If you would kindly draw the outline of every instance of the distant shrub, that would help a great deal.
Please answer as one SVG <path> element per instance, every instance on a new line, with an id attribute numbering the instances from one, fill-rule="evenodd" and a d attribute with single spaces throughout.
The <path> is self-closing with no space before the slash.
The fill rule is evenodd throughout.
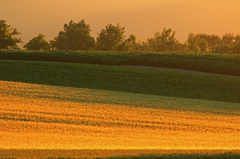
<path id="1" fill-rule="evenodd" d="M 240 54 L 240 42 L 238 42 L 238 43 L 234 45 L 232 49 L 232 53 Z"/>
<path id="2" fill-rule="evenodd" d="M 218 45 L 217 44 L 214 48 L 213 46 L 212 52 L 215 53 L 232 53 L 232 45 L 222 44 Z"/>

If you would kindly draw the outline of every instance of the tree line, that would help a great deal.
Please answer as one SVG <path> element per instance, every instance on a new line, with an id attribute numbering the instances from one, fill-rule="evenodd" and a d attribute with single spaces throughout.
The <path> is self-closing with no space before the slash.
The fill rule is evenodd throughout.
<path id="1" fill-rule="evenodd" d="M 160 32 L 155 32 L 153 38 L 148 38 L 146 42 L 137 41 L 136 37 L 132 34 L 126 37 L 125 32 L 125 27 L 120 26 L 120 24 L 115 25 L 111 24 L 106 25 L 98 34 L 96 40 L 90 35 L 91 31 L 89 23 L 88 25 L 83 18 L 80 22 L 76 23 L 71 20 L 69 23 L 64 24 L 63 30 L 59 31 L 58 35 L 54 39 L 49 41 L 45 40 L 45 35 L 40 33 L 35 37 L 30 40 L 24 46 L 25 49 L 30 50 L 92 50 L 115 51 L 146 51 L 169 52 L 196 52 L 225 53 L 240 53 L 240 35 L 235 35 L 231 33 L 226 33 L 221 37 L 214 34 L 210 35 L 202 33 L 196 34 L 190 33 L 187 38 L 186 42 L 182 43 L 177 40 L 175 36 L 176 32 L 169 28 L 165 28 Z M 21 34 L 17 30 L 6 23 L 6 20 L 0 20 L 0 49 L 20 49 L 17 47 L 17 43 L 22 43 L 21 38 L 16 38 L 15 35 Z"/>

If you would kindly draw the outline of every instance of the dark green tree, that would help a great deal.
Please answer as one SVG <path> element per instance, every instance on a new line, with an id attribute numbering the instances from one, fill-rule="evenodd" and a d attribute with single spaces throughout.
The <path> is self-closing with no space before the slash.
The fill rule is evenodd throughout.
<path id="1" fill-rule="evenodd" d="M 163 33 L 157 32 L 154 33 L 154 37 L 153 38 L 149 38 L 148 40 L 149 50 L 154 51 L 166 52 L 167 51 L 173 51 L 174 49 L 175 44 L 179 42 L 178 41 L 175 37 L 175 33 L 177 32 L 171 30 L 173 29 L 170 28 L 168 29 L 164 28 L 162 32 Z"/>
<path id="2" fill-rule="evenodd" d="M 129 37 L 130 38 L 128 38 L 124 41 L 122 46 L 120 47 L 122 51 L 139 51 L 141 50 L 140 46 L 141 48 L 141 44 L 138 42 L 136 42 L 136 35 L 135 37 L 132 33 Z"/>
<path id="3" fill-rule="evenodd" d="M 105 29 L 102 29 L 100 33 L 98 33 L 97 42 L 97 49 L 102 50 L 112 50 L 114 51 L 119 50 L 123 50 L 124 46 L 125 46 L 124 41 L 125 35 L 124 37 L 125 29 L 125 28 L 120 26 L 120 24 L 118 24 L 115 26 L 111 24 L 110 24 L 106 26 L 105 25 Z"/>
<path id="4" fill-rule="evenodd" d="M 66 36 L 65 38 L 65 33 L 64 31 L 60 31 L 57 37 L 56 38 L 55 36 L 53 40 L 50 40 L 50 45 L 51 49 L 64 50 L 68 50 L 68 44 Z"/>
<path id="5" fill-rule="evenodd" d="M 184 51 L 193 52 L 208 52 L 208 44 L 206 40 L 197 36 L 192 33 L 191 32 L 188 36 L 186 50 Z"/>
<path id="6" fill-rule="evenodd" d="M 234 40 L 236 44 L 239 42 L 240 42 L 240 35 L 236 35 Z"/>
<path id="7" fill-rule="evenodd" d="M 200 37 L 198 38 L 203 39 L 207 42 L 208 46 L 208 48 L 210 51 L 213 47 L 222 43 L 221 38 L 222 37 L 218 37 L 220 36 L 214 34 L 210 35 L 206 34 L 197 34 L 194 36 Z"/>
<path id="8" fill-rule="evenodd" d="M 227 33 L 222 36 L 222 40 L 223 44 L 227 45 L 231 45 L 235 43 L 235 38 L 234 34 L 230 33 Z"/>
<path id="9" fill-rule="evenodd" d="M 50 45 L 49 44 L 45 39 L 46 36 L 42 34 L 39 33 L 37 37 L 32 38 L 25 46 L 24 44 L 24 48 L 28 49 L 29 50 L 48 50 L 50 49 Z"/>
<path id="10" fill-rule="evenodd" d="M 182 44 L 181 42 L 177 42 L 176 44 L 175 42 L 174 48 L 175 49 L 171 51 L 178 52 L 184 52 L 186 48 L 187 44 L 186 42 Z"/>
<path id="11" fill-rule="evenodd" d="M 239 41 L 233 46 L 232 51 L 233 52 L 231 53 L 240 54 L 240 41 Z"/>
<path id="12" fill-rule="evenodd" d="M 227 45 L 223 43 L 218 45 L 217 45 L 213 47 L 212 52 L 215 53 L 232 53 L 232 48 L 233 50 L 232 45 Z"/>
<path id="13" fill-rule="evenodd" d="M 227 33 L 222 36 L 222 43 L 215 46 L 212 50 L 212 52 L 217 53 L 240 53 L 240 35 L 233 36 L 235 35 L 232 33 Z"/>
<path id="14" fill-rule="evenodd" d="M 80 22 L 76 23 L 75 23 L 71 20 L 68 24 L 64 24 L 64 31 L 60 31 L 57 37 L 56 37 L 51 41 L 50 42 L 51 46 L 53 49 L 64 50 L 89 50 L 94 48 L 94 42 L 95 44 L 94 38 L 90 36 L 91 28 L 90 30 L 90 25 L 85 23 L 86 22 L 82 19 Z"/>
<path id="15" fill-rule="evenodd" d="M 144 42 L 139 42 L 138 45 L 138 50 L 136 51 L 151 51 L 149 48 L 148 42 L 146 42 L 142 41 Z"/>
<path id="16" fill-rule="evenodd" d="M 6 24 L 6 20 L 0 20 L 0 49 L 19 49 L 17 45 L 17 43 L 20 43 L 21 42 L 21 38 L 17 38 L 14 36 L 20 34 L 20 32 L 18 32 L 16 28 L 12 28 L 11 25 Z"/>

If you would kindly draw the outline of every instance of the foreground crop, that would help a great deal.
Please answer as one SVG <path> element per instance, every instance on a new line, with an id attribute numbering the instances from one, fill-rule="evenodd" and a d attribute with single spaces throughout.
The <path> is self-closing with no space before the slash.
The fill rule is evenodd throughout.
<path id="1" fill-rule="evenodd" d="M 68 87 L 58 87 L 1 81 L 1 103 L 0 136 L 1 140 L 0 147 L 9 149 L 16 148 L 20 149 L 24 148 L 31 149 L 99 149 L 194 149 L 239 149 L 240 138 L 239 135 L 240 131 L 239 104 L 216 102 L 210 102 L 205 101 L 162 97 L 158 96 L 154 97 L 136 94 L 72 88 Z M 150 97 L 148 105 L 141 106 L 141 102 Z M 140 103 L 130 104 L 134 100 Z M 101 102 L 103 99 L 105 103 Z"/>

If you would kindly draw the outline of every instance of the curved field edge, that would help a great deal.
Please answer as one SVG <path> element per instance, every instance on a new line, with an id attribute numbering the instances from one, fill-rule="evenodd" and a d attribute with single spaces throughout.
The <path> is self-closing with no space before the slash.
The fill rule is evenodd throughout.
<path id="1" fill-rule="evenodd" d="M 205 75 L 186 73 L 174 71 L 154 70 L 146 69 L 128 68 L 115 66 L 95 65 L 81 64 L 65 63 L 43 62 L 17 61 L 0 60 L 0 80 L 11 81 L 16 81 L 30 83 L 42 84 L 60 86 L 66 86 L 82 88 L 87 88 L 103 90 L 117 91 L 164 96 L 185 98 L 200 99 L 240 103 L 240 96 L 239 92 L 240 88 L 240 80 L 236 78 L 220 77 Z"/>
<path id="2" fill-rule="evenodd" d="M 129 106 L 139 108 L 162 109 L 166 110 L 183 111 L 214 114 L 221 115 L 221 114 L 226 115 L 240 116 L 240 103 L 235 103 L 215 101 L 195 99 L 182 98 L 174 97 L 170 97 L 155 95 L 141 94 L 125 92 L 94 89 L 59 86 L 53 86 L 38 84 L 32 84 L 19 82 L 5 81 L 0 81 L 0 92 L 2 97 L 6 96 L 11 97 L 16 97 L 15 99 L 5 98 L 5 102 L 9 103 L 12 101 L 19 101 L 19 99 L 39 99 L 38 103 L 47 99 L 51 101 L 80 103 L 100 104 L 124 106 Z M 2 101 L 2 107 L 4 104 Z"/>
<path id="3" fill-rule="evenodd" d="M 134 52 L 100 51 L 93 51 L 95 50 L 87 51 L 28 51 L 24 50 L 20 51 L 8 50 L 0 50 L 0 59 L 17 60 L 40 61 L 62 62 L 77 63 L 97 64 L 102 65 L 118 65 L 116 66 L 125 65 L 133 65 L 146 66 L 161 67 L 181 69 L 203 72 L 221 74 L 227 75 L 240 76 L 240 56 L 237 54 L 224 54 L 202 53 L 171 53 L 149 52 Z"/>
<path id="4" fill-rule="evenodd" d="M 202 149 L 208 149 L 215 150 L 219 149 L 228 150 L 240 149 L 239 145 L 240 139 L 239 135 L 240 129 L 239 108 L 239 104 L 233 103 L 213 102 L 208 105 L 208 101 L 189 99 L 184 99 L 165 97 L 153 96 L 154 99 L 147 101 L 148 105 L 141 106 L 140 103 L 152 95 L 146 95 L 130 93 L 94 90 L 67 87 L 51 86 L 13 82 L 9 82 L 1 81 L 0 128 L 0 147 L 4 149 L 91 149 L 183 149 L 187 150 Z M 140 101 L 132 106 L 132 101 Z M 120 99 L 113 104 L 112 101 Z M 105 103 L 101 101 L 105 99 Z"/>

